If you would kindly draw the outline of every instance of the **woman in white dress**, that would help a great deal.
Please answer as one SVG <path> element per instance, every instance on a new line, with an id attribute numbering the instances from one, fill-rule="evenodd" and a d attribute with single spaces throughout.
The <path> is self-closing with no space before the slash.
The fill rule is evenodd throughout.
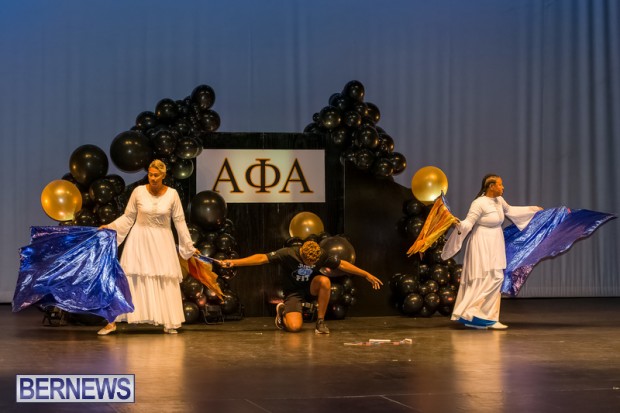
<path id="1" fill-rule="evenodd" d="M 455 255 L 461 248 L 463 241 L 470 235 L 466 244 L 460 286 L 451 319 L 462 323 L 469 327 L 485 329 L 506 329 L 507 326 L 499 322 L 501 295 L 500 291 L 506 266 L 505 246 L 502 225 L 504 217 L 508 217 L 520 230 L 524 229 L 536 212 L 543 208 L 535 206 L 516 207 L 508 205 L 502 196 L 504 189 L 502 178 L 495 174 L 489 174 L 483 178 L 480 192 L 472 203 L 466 218 L 456 224 L 456 230 L 451 233 L 442 253 L 442 259 L 447 259 Z"/>
<path id="2" fill-rule="evenodd" d="M 164 333 L 175 334 L 185 320 L 179 283 L 183 278 L 171 226 L 171 218 L 174 223 L 179 239 L 179 254 L 186 259 L 198 252 L 194 246 L 186 224 L 182 205 L 177 191 L 163 184 L 163 180 L 166 175 L 166 166 L 162 161 L 154 160 L 148 168 L 148 184 L 136 187 L 131 194 L 124 214 L 111 223 L 100 227 L 117 231 L 117 245 L 125 241 L 120 263 L 127 277 L 134 306 L 134 312 L 121 315 L 114 322 L 107 325 L 98 332 L 99 335 L 106 335 L 116 330 L 116 321 L 126 321 L 130 323 L 145 323 L 164 326 Z"/>

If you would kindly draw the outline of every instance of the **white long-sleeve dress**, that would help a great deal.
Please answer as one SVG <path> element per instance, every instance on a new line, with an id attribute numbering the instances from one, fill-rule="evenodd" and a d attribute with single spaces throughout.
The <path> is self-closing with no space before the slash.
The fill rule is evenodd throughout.
<path id="1" fill-rule="evenodd" d="M 460 286 L 451 319 L 483 325 L 499 321 L 499 314 L 501 298 L 500 291 L 506 266 L 505 244 L 502 225 L 506 216 L 521 230 L 526 226 L 537 211 L 539 207 L 531 206 L 517 207 L 511 206 L 501 197 L 493 197 L 481 196 L 473 201 L 466 218 L 458 223 L 448 239 L 442 253 L 442 259 L 447 259 L 458 253 L 465 239 L 469 236 L 465 248 Z"/>
<path id="2" fill-rule="evenodd" d="M 128 279 L 135 310 L 131 313 L 120 315 L 116 321 L 126 321 L 130 323 L 147 323 L 177 329 L 185 321 L 179 284 L 182 279 L 182 273 L 171 227 L 171 218 L 174 223 L 179 241 L 179 254 L 186 259 L 192 256 L 195 250 L 185 220 L 182 205 L 177 191 L 170 187 L 161 195 L 154 197 L 143 184 L 134 189 L 127 204 L 124 214 L 111 223 L 107 227 L 117 232 L 117 241 L 119 245 L 125 241 L 120 263 Z"/>

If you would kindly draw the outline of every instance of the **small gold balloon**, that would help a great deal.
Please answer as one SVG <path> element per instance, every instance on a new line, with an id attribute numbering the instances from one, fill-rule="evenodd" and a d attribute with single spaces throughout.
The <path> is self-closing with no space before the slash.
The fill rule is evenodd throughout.
<path id="1" fill-rule="evenodd" d="M 46 214 L 52 219 L 58 221 L 69 221 L 74 219 L 75 215 L 82 207 L 82 199 L 80 191 L 75 184 L 66 180 L 53 180 L 43 190 L 41 194 L 41 205 Z"/>
<path id="2" fill-rule="evenodd" d="M 419 169 L 414 175 L 411 182 L 412 192 L 415 198 L 426 205 L 432 204 L 439 195 L 440 197 L 442 190 L 445 195 L 448 189 L 448 180 L 444 172 L 439 168 L 432 166 L 426 166 Z"/>
<path id="3" fill-rule="evenodd" d="M 312 234 L 317 235 L 324 231 L 324 227 L 320 218 L 312 212 L 300 212 L 293 217 L 289 225 L 289 233 L 291 237 L 297 237 L 304 239 Z"/>

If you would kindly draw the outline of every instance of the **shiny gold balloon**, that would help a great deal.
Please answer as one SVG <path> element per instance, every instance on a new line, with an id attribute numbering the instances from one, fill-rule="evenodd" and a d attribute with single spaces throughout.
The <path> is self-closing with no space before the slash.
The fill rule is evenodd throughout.
<path id="1" fill-rule="evenodd" d="M 432 204 L 439 195 L 440 197 L 442 190 L 445 195 L 448 189 L 448 179 L 442 170 L 433 166 L 425 166 L 427 167 L 420 168 L 414 175 L 411 182 L 412 192 L 416 199 L 426 205 Z"/>
<path id="2" fill-rule="evenodd" d="M 312 212 L 300 212 L 293 217 L 289 225 L 289 233 L 291 237 L 297 237 L 304 239 L 310 235 L 314 234 L 317 235 L 324 231 L 324 227 L 320 218 Z"/>
<path id="3" fill-rule="evenodd" d="M 46 214 L 52 219 L 58 221 L 69 221 L 75 218 L 75 214 L 82 208 L 82 200 L 81 193 L 75 184 L 66 180 L 54 180 L 47 185 L 43 190 L 41 194 L 41 205 Z"/>

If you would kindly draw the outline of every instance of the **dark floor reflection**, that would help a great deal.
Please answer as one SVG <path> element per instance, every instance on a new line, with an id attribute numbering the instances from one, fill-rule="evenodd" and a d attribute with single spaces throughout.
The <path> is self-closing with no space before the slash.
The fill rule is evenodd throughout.
<path id="1" fill-rule="evenodd" d="M 102 337 L 96 336 L 97 326 L 45 327 L 41 325 L 41 313 L 34 309 L 13 315 L 9 306 L 0 306 L 0 326 L 4 332 L 0 363 L 0 412 L 42 412 L 154 412 L 327 412 L 340 411 L 371 412 L 620 412 L 620 354 L 617 350 L 620 339 L 620 298 L 599 299 L 509 300 L 503 303 L 503 321 L 511 326 L 508 331 L 481 331 L 465 329 L 442 317 L 415 319 L 400 317 L 375 317 L 355 318 L 329 322 L 330 336 L 316 336 L 310 324 L 298 335 L 275 330 L 272 318 L 250 318 L 221 325 L 188 325 L 176 336 L 164 334 L 157 327 L 120 325 L 118 334 Z M 15 404 L 15 374 L 136 374 L 136 404 Z M 411 338 L 412 344 L 346 345 L 376 339 L 400 340 Z"/>

